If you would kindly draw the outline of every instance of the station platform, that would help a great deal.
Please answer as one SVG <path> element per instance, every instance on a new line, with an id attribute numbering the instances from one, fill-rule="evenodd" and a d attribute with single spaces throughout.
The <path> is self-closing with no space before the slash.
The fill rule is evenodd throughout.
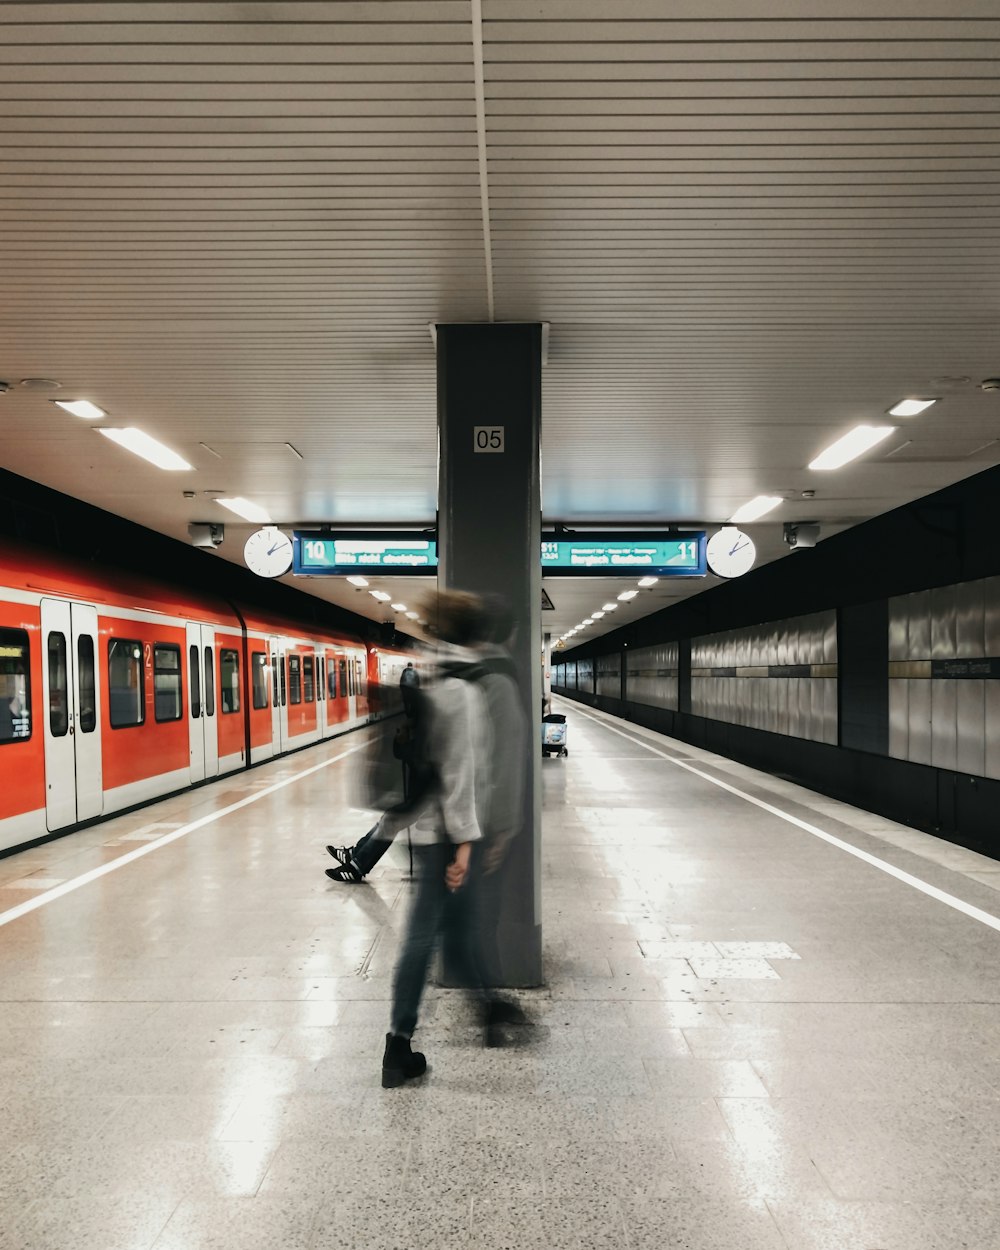
<path id="1" fill-rule="evenodd" d="M 532 1045 L 485 1051 L 457 992 L 431 988 L 416 1039 L 432 1070 L 406 1089 L 379 1088 L 393 958 L 409 891 L 405 842 L 359 887 L 327 882 L 325 842 L 353 840 L 368 828 L 365 813 L 351 808 L 348 772 L 365 730 L 0 861 L 0 1249 L 5 1250 L 319 1250 L 324 1247 L 775 1250 L 996 1250 L 1000 1240 L 995 1178 L 1000 1119 L 1000 863 L 561 699 L 569 720 L 569 757 L 545 759 L 543 927 L 547 985 L 520 996 L 536 1021 Z"/>

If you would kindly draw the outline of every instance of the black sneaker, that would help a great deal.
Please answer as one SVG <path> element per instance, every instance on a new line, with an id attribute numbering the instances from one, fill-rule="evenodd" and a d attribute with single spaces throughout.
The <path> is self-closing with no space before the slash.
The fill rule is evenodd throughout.
<path id="1" fill-rule="evenodd" d="M 331 845 L 326 845 L 326 851 L 342 865 L 346 865 L 351 861 L 353 847 L 338 847 Z"/>
<path id="2" fill-rule="evenodd" d="M 415 1078 L 423 1075 L 427 1067 L 425 1056 L 421 1053 L 411 1051 L 411 1039 L 389 1033 L 386 1036 L 386 1042 L 382 1066 L 382 1088 L 394 1088 L 403 1085 L 406 1080 Z"/>
<path id="3" fill-rule="evenodd" d="M 326 874 L 330 879 L 342 883 L 360 883 L 363 879 L 363 875 L 355 861 L 351 860 L 339 868 L 325 870 Z"/>

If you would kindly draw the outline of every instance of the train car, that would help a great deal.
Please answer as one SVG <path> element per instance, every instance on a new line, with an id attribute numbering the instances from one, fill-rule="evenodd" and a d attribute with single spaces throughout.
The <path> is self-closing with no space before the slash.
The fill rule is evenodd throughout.
<path id="1" fill-rule="evenodd" d="M 0 852 L 86 823 L 358 727 L 395 708 L 374 706 L 368 695 L 372 648 L 361 640 L 97 566 L 81 568 L 47 552 L 5 545 L 0 551 Z"/>

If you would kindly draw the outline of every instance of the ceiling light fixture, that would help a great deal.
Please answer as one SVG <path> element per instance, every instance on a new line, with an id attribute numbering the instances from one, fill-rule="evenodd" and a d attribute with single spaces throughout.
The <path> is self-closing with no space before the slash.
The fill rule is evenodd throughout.
<path id="1" fill-rule="evenodd" d="M 827 448 L 808 465 L 811 470 L 831 470 L 839 468 L 864 454 L 894 432 L 895 426 L 874 426 L 863 424 L 856 427 Z"/>
<path id="2" fill-rule="evenodd" d="M 775 508 L 783 502 L 782 497 L 778 496 L 758 495 L 736 510 L 729 519 L 732 524 L 746 523 L 757 520 Z"/>
<path id="3" fill-rule="evenodd" d="M 112 428 L 102 427 L 97 431 L 102 435 L 161 469 L 171 471 L 188 471 L 193 468 L 187 461 L 158 441 L 137 428 Z"/>
<path id="4" fill-rule="evenodd" d="M 638 590 L 629 590 L 623 592 L 617 596 L 619 601 L 626 602 L 632 599 L 638 595 Z"/>
<path id="5" fill-rule="evenodd" d="M 362 588 L 368 587 L 369 583 L 362 575 L 351 575 L 346 578 L 347 582 L 357 587 Z"/>
<path id="6" fill-rule="evenodd" d="M 591 617 L 595 620 L 602 618 L 606 613 L 602 610 L 593 612 Z"/>
<path id="7" fill-rule="evenodd" d="M 617 610 L 618 604 L 614 602 L 610 602 L 602 605 L 604 611 L 607 612 Z"/>
<path id="8" fill-rule="evenodd" d="M 247 520 L 256 523 L 271 524 L 272 520 L 266 509 L 243 497 L 228 497 L 226 498 L 217 498 L 215 502 Z"/>
<path id="9" fill-rule="evenodd" d="M 412 620 L 418 620 L 418 613 L 414 611 L 407 611 L 405 614 L 406 617 Z"/>
<path id="10" fill-rule="evenodd" d="M 368 591 L 371 596 L 380 602 L 385 602 L 391 600 L 391 595 L 383 591 L 377 590 Z"/>
<path id="11" fill-rule="evenodd" d="M 392 603 L 391 605 L 392 609 L 396 611 L 401 613 L 406 612 L 406 605 L 401 603 Z"/>
<path id="12" fill-rule="evenodd" d="M 888 410 L 890 415 L 901 417 L 911 417 L 919 414 L 938 401 L 934 398 L 919 399 L 915 398 L 908 398 L 900 401 L 894 406 Z"/>
<path id="13" fill-rule="evenodd" d="M 107 412 L 88 400 L 75 400 L 71 401 L 49 401 L 76 416 L 87 419 L 98 419 L 106 416 Z"/>
<path id="14" fill-rule="evenodd" d="M 656 584 L 660 580 L 656 577 L 651 576 L 647 576 L 640 579 L 637 584 L 640 588 L 647 588 Z"/>

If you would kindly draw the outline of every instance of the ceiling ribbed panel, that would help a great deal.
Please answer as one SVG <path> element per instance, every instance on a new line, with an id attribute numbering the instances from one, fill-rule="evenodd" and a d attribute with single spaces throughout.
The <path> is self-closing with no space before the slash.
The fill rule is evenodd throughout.
<path id="1" fill-rule="evenodd" d="M 545 390 L 545 511 L 563 520 L 725 516 L 756 493 L 788 493 L 797 519 L 852 522 L 1000 459 L 995 404 L 971 387 L 955 387 L 946 403 L 890 443 L 891 471 L 881 454 L 830 482 L 804 468 L 826 443 L 858 421 L 878 419 L 903 394 L 941 393 L 937 375 L 981 375 L 997 368 L 998 293 L 993 277 L 1000 254 L 1000 10 L 986 4 L 760 5 L 696 5 L 622 2 L 613 9 L 581 0 L 541 4 L 485 0 L 485 62 L 492 239 L 497 316 L 548 319 L 553 327 Z M 778 531 L 764 536 L 769 555 L 781 552 Z M 930 437 L 928 456 L 907 453 Z M 818 489 L 815 503 L 800 500 L 807 488 Z"/>
<path id="2" fill-rule="evenodd" d="M 539 319 L 551 324 L 544 382 L 544 496 L 546 520 L 718 522 L 757 492 L 786 494 L 782 520 L 821 520 L 824 536 L 1000 461 L 1000 402 L 974 384 L 1000 372 L 1000 7 L 988 0 L 483 0 L 484 113 L 477 119 L 475 34 L 471 0 L 337 0 L 327 3 L 0 4 L 4 66 L 0 81 L 0 378 L 56 377 L 66 397 L 85 396 L 177 448 L 196 468 L 184 476 L 146 468 L 35 393 L 16 387 L 0 400 L 6 466 L 181 538 L 189 520 L 225 519 L 231 536 L 220 554 L 238 560 L 244 529 L 222 517 L 207 490 L 251 496 L 285 524 L 329 520 L 431 520 L 436 506 L 434 358 L 428 322 L 487 318 L 491 278 L 497 320 Z M 943 398 L 864 461 L 832 476 L 808 472 L 807 461 L 852 424 L 881 419 L 895 399 L 920 393 Z M 578 587 L 554 588 L 556 630 L 576 622 Z M 784 554 L 779 524 L 755 529 L 764 559 Z M 616 614 L 638 613 L 691 585 L 657 591 Z M 479 166 L 477 121 L 485 126 L 485 168 Z"/>

